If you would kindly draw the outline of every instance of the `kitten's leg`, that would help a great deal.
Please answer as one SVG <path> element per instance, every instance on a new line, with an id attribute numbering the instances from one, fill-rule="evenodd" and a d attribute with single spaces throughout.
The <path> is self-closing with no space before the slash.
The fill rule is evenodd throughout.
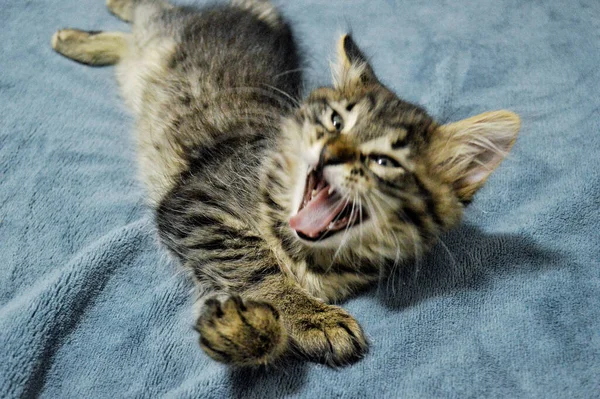
<path id="1" fill-rule="evenodd" d="M 65 29 L 57 31 L 53 36 L 51 43 L 54 50 L 63 55 L 69 58 L 82 63 L 97 66 L 116 64 L 128 51 L 128 40 L 129 34 L 120 32 L 91 32 L 73 29 Z"/>
<path id="2" fill-rule="evenodd" d="M 343 366 L 354 362 L 363 357 L 367 350 L 368 344 L 360 325 L 351 315 L 341 308 L 327 304 L 311 296 L 291 281 L 282 276 L 272 276 L 267 278 L 258 286 L 244 293 L 245 301 L 234 295 L 222 303 L 214 299 L 207 302 L 204 312 L 197 322 L 197 328 L 201 335 L 201 345 L 205 352 L 215 359 L 230 364 L 243 366 L 265 364 L 271 363 L 285 352 L 297 351 L 311 360 L 334 366 Z"/>
<path id="3" fill-rule="evenodd" d="M 132 22 L 134 6 L 136 2 L 135 0 L 106 0 L 106 5 L 110 12 L 122 20 L 128 22 Z"/>
<path id="4" fill-rule="evenodd" d="M 150 4 L 155 7 L 169 8 L 173 7 L 166 1 L 160 0 L 106 0 L 106 4 L 109 11 L 119 18 L 127 22 L 134 22 L 135 16 L 135 9 L 137 5 L 144 4 Z"/>

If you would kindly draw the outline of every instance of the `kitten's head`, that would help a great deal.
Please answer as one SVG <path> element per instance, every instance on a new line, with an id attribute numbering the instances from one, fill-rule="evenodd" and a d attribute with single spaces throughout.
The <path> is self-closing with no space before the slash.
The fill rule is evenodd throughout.
<path id="1" fill-rule="evenodd" d="M 295 113 L 284 125 L 285 140 L 284 155 L 285 174 L 292 179 L 285 199 L 288 228 L 300 245 L 314 251 L 332 251 L 338 255 L 363 258 L 382 257 L 396 260 L 416 255 L 440 233 L 460 221 L 463 209 L 490 174 L 502 161 L 513 145 L 520 125 L 519 116 L 507 111 L 488 112 L 459 122 L 443 125 L 438 124 L 421 108 L 402 100 L 380 83 L 368 61 L 349 35 L 340 40 L 338 61 L 334 68 L 334 87 L 319 88 L 312 92 Z"/>

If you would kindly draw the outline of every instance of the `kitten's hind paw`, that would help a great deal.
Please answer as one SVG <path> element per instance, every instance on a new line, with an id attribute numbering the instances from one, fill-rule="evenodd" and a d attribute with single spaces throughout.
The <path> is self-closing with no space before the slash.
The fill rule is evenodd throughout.
<path id="1" fill-rule="evenodd" d="M 127 34 L 119 32 L 86 31 L 75 29 L 63 29 L 54 33 L 51 40 L 51 44 L 53 49 L 64 56 L 78 62 L 90 65 L 111 65 L 117 63 L 126 52 L 128 47 L 127 38 Z"/>
<path id="2" fill-rule="evenodd" d="M 200 345 L 207 354 L 214 359 L 228 364 L 240 366 L 254 366 L 270 364 L 285 352 L 287 348 L 287 334 L 282 324 L 277 310 L 266 302 L 244 301 L 238 296 L 231 296 L 222 303 L 215 299 L 206 300 L 204 311 L 198 320 L 196 327 L 200 335 Z"/>
<path id="3" fill-rule="evenodd" d="M 106 0 L 106 5 L 110 12 L 122 20 L 130 23 L 133 19 L 134 0 Z"/>
<path id="4" fill-rule="evenodd" d="M 55 32 L 52 37 L 51 41 L 51 45 L 53 49 L 61 53 L 69 44 L 77 41 L 80 42 L 86 39 L 90 36 L 90 32 L 74 29 L 63 29 Z"/>

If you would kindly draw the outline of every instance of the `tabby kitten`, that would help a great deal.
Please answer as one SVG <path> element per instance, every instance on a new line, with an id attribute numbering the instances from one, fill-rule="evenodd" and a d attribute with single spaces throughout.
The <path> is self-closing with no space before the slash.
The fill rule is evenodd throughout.
<path id="1" fill-rule="evenodd" d="M 456 123 L 439 125 L 421 108 L 404 101 L 380 83 L 367 59 L 349 35 L 341 37 L 333 87 L 318 88 L 299 104 L 301 82 L 300 61 L 290 28 L 270 2 L 259 0 L 234 0 L 232 4 L 199 9 L 174 6 L 159 0 L 107 0 L 109 10 L 132 25 L 132 32 L 89 32 L 67 29 L 54 33 L 51 46 L 62 55 L 89 65 L 117 64 L 117 76 L 124 98 L 135 114 L 140 170 L 154 211 L 161 240 L 193 275 L 204 298 L 196 325 L 202 349 L 213 359 L 236 366 L 269 365 L 289 352 L 333 366 L 346 365 L 363 357 L 369 345 L 358 322 L 343 309 L 332 304 L 376 282 L 386 267 L 412 261 L 435 242 L 437 236 L 459 222 L 465 206 L 512 147 L 519 129 L 519 116 L 507 111 L 488 112 Z"/>

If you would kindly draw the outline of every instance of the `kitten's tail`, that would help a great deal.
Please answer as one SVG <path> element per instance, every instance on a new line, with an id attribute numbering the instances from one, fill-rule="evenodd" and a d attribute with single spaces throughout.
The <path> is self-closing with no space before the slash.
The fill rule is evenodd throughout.
<path id="1" fill-rule="evenodd" d="M 257 18 L 271 26 L 271 27 L 276 29 L 282 26 L 284 22 L 276 7 L 268 0 L 232 0 L 233 5 L 247 10 L 254 14 Z"/>
<path id="2" fill-rule="evenodd" d="M 81 63 L 95 66 L 99 66 L 116 64 L 125 55 L 128 50 L 128 34 L 121 32 L 109 32 L 85 31 L 74 29 L 64 29 L 56 32 L 52 37 L 51 43 L 54 50 L 66 57 Z"/>

